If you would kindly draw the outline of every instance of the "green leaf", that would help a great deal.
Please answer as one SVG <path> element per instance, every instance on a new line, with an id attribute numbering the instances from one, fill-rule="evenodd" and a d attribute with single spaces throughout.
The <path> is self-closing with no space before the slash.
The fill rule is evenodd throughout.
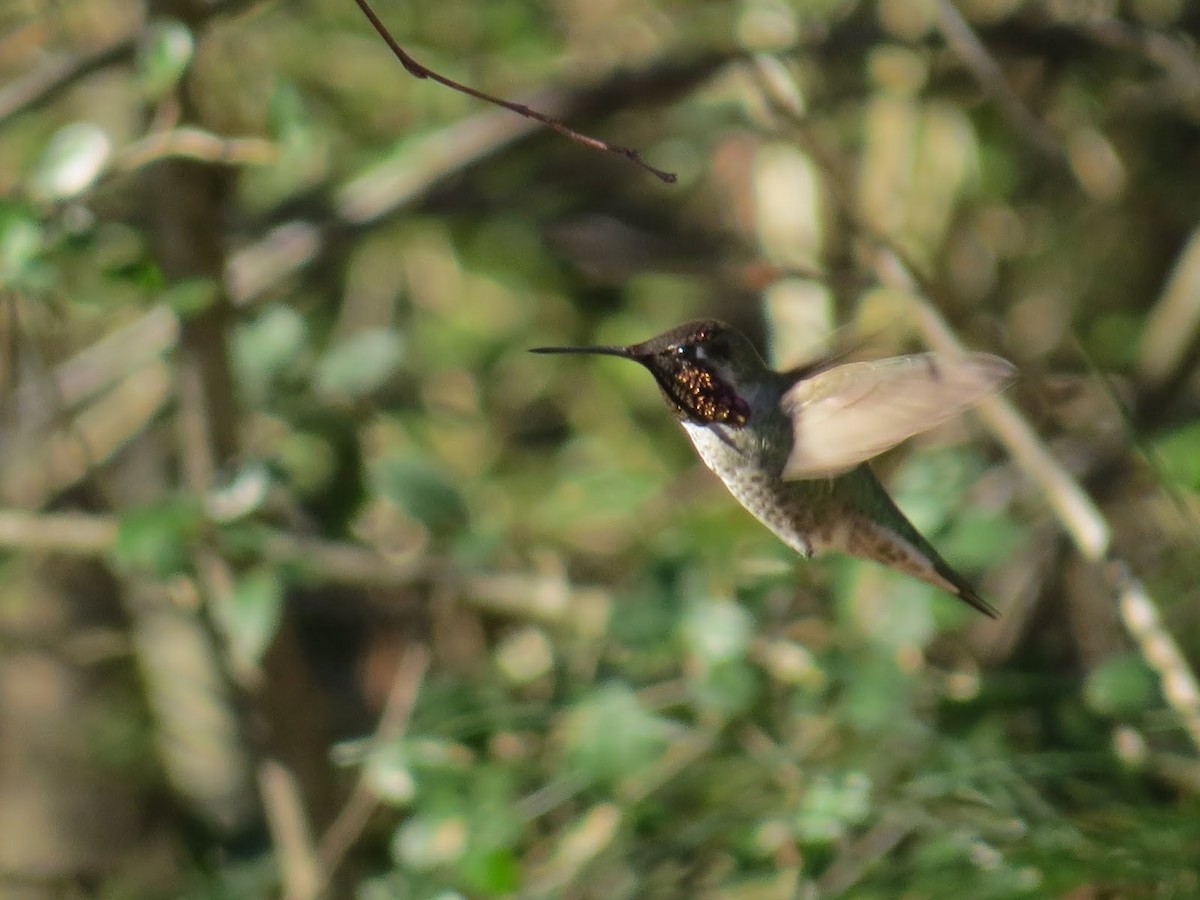
<path id="1" fill-rule="evenodd" d="M 271 473 L 262 461 L 250 460 L 238 469 L 225 483 L 210 490 L 205 498 L 205 509 L 211 520 L 222 525 L 246 519 L 262 508 L 272 487 Z"/>
<path id="2" fill-rule="evenodd" d="M 337 344 L 328 350 L 318 363 L 315 379 L 315 388 L 323 397 L 356 399 L 367 396 L 381 387 L 396 373 L 403 355 L 403 341 L 396 332 L 386 327 L 361 332 Z"/>
<path id="3" fill-rule="evenodd" d="M 255 396 L 264 396 L 272 382 L 296 362 L 306 349 L 307 325 L 302 315 L 286 304 L 275 304 L 265 309 L 255 318 L 241 325 L 235 333 L 232 349 L 235 367 L 247 392 Z"/>
<path id="4" fill-rule="evenodd" d="M 658 756 L 666 742 L 666 724 L 643 707 L 637 696 L 626 685 L 612 684 L 597 689 L 567 713 L 564 731 L 568 766 L 574 774 L 586 783 L 612 787 L 625 777 L 653 761 Z"/>
<path id="5" fill-rule="evenodd" d="M 851 827 L 865 822 L 871 812 L 871 779 L 863 772 L 853 771 L 838 779 L 825 775 L 817 776 L 804 791 L 794 824 L 797 837 L 808 843 L 829 843 L 843 837 Z"/>
<path id="6" fill-rule="evenodd" d="M 161 299 L 182 317 L 187 318 L 195 316 L 211 307 L 219 297 L 221 289 L 216 280 L 211 278 L 193 278 L 171 283 L 162 294 Z"/>
<path id="7" fill-rule="evenodd" d="M 376 481 L 379 489 L 385 496 L 435 533 L 444 533 L 462 528 L 467 522 L 468 514 L 464 500 L 453 484 L 436 469 L 425 461 L 415 458 L 393 457 L 383 461 L 377 468 Z"/>
<path id="8" fill-rule="evenodd" d="M 749 613 L 735 601 L 723 600 L 701 602 L 692 606 L 682 624 L 682 635 L 685 646 L 703 668 L 742 659 L 746 654 L 753 631 L 753 621 Z"/>
<path id="9" fill-rule="evenodd" d="M 758 697 L 761 681 L 758 671 L 745 661 L 735 659 L 710 666 L 688 685 L 696 705 L 711 714 L 715 714 L 722 719 L 727 719 L 746 711 Z"/>
<path id="10" fill-rule="evenodd" d="M 302 94 L 293 83 L 276 78 L 268 104 L 267 125 L 270 133 L 279 143 L 282 160 L 301 162 L 312 152 L 316 138 L 311 121 L 306 110 Z"/>
<path id="11" fill-rule="evenodd" d="M 274 638 L 282 618 L 285 587 L 273 569 L 261 567 L 244 574 L 236 580 L 227 603 L 219 607 L 218 614 L 227 639 L 236 658 L 252 663 L 258 663 Z"/>
<path id="12" fill-rule="evenodd" d="M 3 208 L 0 218 L 0 286 L 19 287 L 26 283 L 43 250 L 44 235 L 41 227 L 36 220 L 23 211 L 14 207 Z"/>
<path id="13" fill-rule="evenodd" d="M 132 510 L 122 517 L 113 553 L 115 563 L 122 569 L 147 572 L 156 577 L 163 578 L 184 570 L 189 566 L 191 546 L 199 535 L 203 524 L 202 510 L 198 503 L 189 499 L 169 501 L 155 505 Z"/>
<path id="14" fill-rule="evenodd" d="M 1100 715 L 1121 719 L 1144 713 L 1158 703 L 1158 690 L 1156 678 L 1140 655 L 1132 652 L 1111 658 L 1089 674 L 1084 685 L 1084 698 L 1089 708 Z"/>
<path id="15" fill-rule="evenodd" d="M 365 763 L 364 778 L 374 795 L 380 800 L 393 806 L 402 807 L 408 806 L 417 795 L 418 786 L 406 745 L 404 741 L 394 741 L 373 751 Z"/>
<path id="16" fill-rule="evenodd" d="M 1165 475 L 1170 481 L 1192 490 L 1200 490 L 1200 422 L 1192 422 L 1167 434 L 1154 442 L 1153 449 Z"/>
<path id="17" fill-rule="evenodd" d="M 886 728 L 894 724 L 897 716 L 908 715 L 911 700 L 912 678 L 899 671 L 895 659 L 881 652 L 864 654 L 866 658 L 854 662 L 852 679 L 843 697 L 843 707 L 847 717 L 854 726 L 868 732 Z"/>
<path id="18" fill-rule="evenodd" d="M 519 885 L 519 876 L 520 868 L 512 851 L 505 848 L 497 848 L 476 854 L 468 854 L 462 865 L 463 877 L 469 887 L 474 890 L 494 894 L 506 894 L 515 890 Z"/>
<path id="19" fill-rule="evenodd" d="M 1007 515 L 976 509 L 964 509 L 960 516 L 956 517 L 948 534 L 937 542 L 942 555 L 953 562 L 956 566 L 968 569 L 979 569 L 1006 557 L 1019 547 L 1024 537 L 1024 530 Z"/>
<path id="20" fill-rule="evenodd" d="M 164 18 L 151 22 L 145 29 L 137 57 L 138 77 L 143 94 L 147 99 L 156 100 L 172 92 L 185 73 L 193 57 L 195 43 L 191 30 L 180 21 Z"/>

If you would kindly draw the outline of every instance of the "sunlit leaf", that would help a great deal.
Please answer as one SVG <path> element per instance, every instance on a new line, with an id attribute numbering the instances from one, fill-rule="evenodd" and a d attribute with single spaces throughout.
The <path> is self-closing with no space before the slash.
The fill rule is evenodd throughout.
<path id="1" fill-rule="evenodd" d="M 361 332 L 329 349 L 318 363 L 315 379 L 315 386 L 318 392 L 329 398 L 357 399 L 378 390 L 395 374 L 402 358 L 404 345 L 400 336 L 393 329 L 381 328 Z"/>
<path id="2" fill-rule="evenodd" d="M 376 797 L 391 805 L 401 807 L 409 805 L 417 794 L 417 780 L 413 772 L 412 761 L 405 742 L 393 741 L 373 751 L 365 763 L 364 778 Z"/>
<path id="3" fill-rule="evenodd" d="M 803 841 L 815 843 L 833 842 L 844 836 L 849 828 L 866 821 L 871 811 L 872 783 L 864 772 L 850 772 L 840 777 L 818 776 L 805 788 L 795 822 L 796 835 Z"/>
<path id="4" fill-rule="evenodd" d="M 466 851 L 469 834 L 468 822 L 461 816 L 439 816 L 419 814 L 405 821 L 395 832 L 391 846 L 393 858 L 399 863 L 421 870 L 428 869 L 454 862 Z"/>
<path id="5" fill-rule="evenodd" d="M 112 153 L 112 143 L 107 133 L 97 125 L 89 122 L 75 122 L 60 129 L 49 141 L 37 168 L 30 181 L 30 191 L 37 198 L 49 201 L 62 201 L 76 196 L 92 186 L 106 167 Z"/>
<path id="6" fill-rule="evenodd" d="M 711 666 L 740 659 L 745 655 L 753 630 L 753 620 L 745 609 L 734 601 L 703 601 L 693 605 L 682 623 L 682 635 L 685 646 L 702 666 Z"/>
<path id="7" fill-rule="evenodd" d="M 265 309 L 255 318 L 241 325 L 235 333 L 232 349 L 236 368 L 243 383 L 251 394 L 257 396 L 264 394 L 272 380 L 287 370 L 300 356 L 306 348 L 307 327 L 304 318 L 289 305 L 275 304 Z"/>
<path id="8" fill-rule="evenodd" d="M 272 641 L 282 620 L 284 587 L 277 573 L 268 567 L 260 567 L 238 577 L 227 602 L 219 608 L 219 618 L 238 658 L 253 663 L 259 662 Z"/>

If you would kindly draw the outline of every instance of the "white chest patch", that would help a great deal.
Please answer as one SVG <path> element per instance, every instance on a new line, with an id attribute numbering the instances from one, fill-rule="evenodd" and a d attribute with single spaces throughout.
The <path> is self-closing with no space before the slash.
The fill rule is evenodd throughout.
<path id="1" fill-rule="evenodd" d="M 722 426 L 712 426 L 684 421 L 682 424 L 693 444 L 698 454 L 709 469 L 720 476 L 724 477 L 724 470 L 728 465 L 727 458 L 731 448 L 718 430 Z"/>

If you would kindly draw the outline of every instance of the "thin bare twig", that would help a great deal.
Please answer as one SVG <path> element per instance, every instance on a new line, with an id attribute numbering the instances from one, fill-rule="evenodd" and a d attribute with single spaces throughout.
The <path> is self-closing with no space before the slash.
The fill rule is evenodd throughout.
<path id="1" fill-rule="evenodd" d="M 365 0 L 354 0 L 372 25 L 407 71 L 416 78 L 432 80 L 454 90 L 491 104 L 505 108 L 521 116 L 535 120 L 572 141 L 595 150 L 611 153 L 625 158 L 649 172 L 665 183 L 674 184 L 678 177 L 673 173 L 659 169 L 647 163 L 636 150 L 608 143 L 581 133 L 569 127 L 559 120 L 544 114 L 526 105 L 505 100 L 468 86 L 440 74 L 419 63 L 401 47 Z"/>
<path id="2" fill-rule="evenodd" d="M 403 735 L 413 711 L 429 661 L 429 652 L 423 644 L 408 646 L 399 662 L 380 721 L 370 743 L 371 750 L 395 741 Z M 328 880 L 336 871 L 350 849 L 361 834 L 379 802 L 368 780 L 368 759 L 348 800 L 324 834 L 319 844 L 318 857 L 324 877 Z"/>

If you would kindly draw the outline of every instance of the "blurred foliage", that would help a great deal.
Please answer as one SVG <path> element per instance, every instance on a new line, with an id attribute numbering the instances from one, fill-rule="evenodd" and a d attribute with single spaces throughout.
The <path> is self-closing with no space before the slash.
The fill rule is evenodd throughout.
<path id="1" fill-rule="evenodd" d="M 1044 499 L 970 422 L 942 429 L 883 459 L 878 469 L 911 519 L 1005 614 L 990 624 L 926 585 L 843 557 L 802 561 L 748 517 L 699 464 L 644 371 L 617 360 L 529 356 L 530 345 L 633 342 L 691 318 L 715 314 L 753 333 L 784 365 L 843 342 L 890 354 L 917 346 L 910 297 L 879 285 L 872 260 L 882 239 L 922 270 L 931 297 L 965 342 L 1009 356 L 1024 374 L 1011 396 L 1103 509 L 1116 553 L 1142 577 L 1193 667 L 1200 663 L 1200 297 L 1197 10 L 1174 0 L 1115 3 L 800 0 L 378 3 L 378 13 L 413 57 L 446 76 L 550 112 L 679 175 L 677 185 L 404 71 L 350 0 L 17 3 L 0 12 L 0 323 L 4 345 L 0 491 L 0 894 L 17 897 L 311 897 L 408 898 L 497 897 L 1184 897 L 1200 895 L 1200 759 L 1184 728 L 1187 684 L 1161 678 L 1161 656 L 1127 636 L 1106 582 L 1065 543 Z"/>

